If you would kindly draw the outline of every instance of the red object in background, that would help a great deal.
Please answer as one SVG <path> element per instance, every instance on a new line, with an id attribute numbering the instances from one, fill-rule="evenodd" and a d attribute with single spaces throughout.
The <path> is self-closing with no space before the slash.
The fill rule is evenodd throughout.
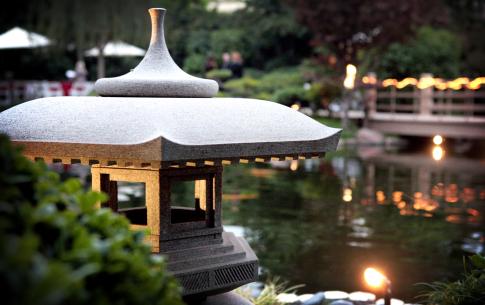
<path id="1" fill-rule="evenodd" d="M 61 84 L 63 92 L 64 97 L 65 96 L 69 96 L 70 95 L 70 91 L 72 86 L 72 81 L 62 81 Z"/>

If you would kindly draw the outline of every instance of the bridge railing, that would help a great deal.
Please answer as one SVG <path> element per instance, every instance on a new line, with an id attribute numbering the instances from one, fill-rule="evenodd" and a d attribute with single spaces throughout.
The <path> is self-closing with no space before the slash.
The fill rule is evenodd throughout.
<path id="1" fill-rule="evenodd" d="M 375 113 L 409 114 L 429 116 L 474 116 L 485 117 L 485 77 L 477 78 L 473 80 L 466 78 L 460 78 L 450 81 L 445 81 L 439 78 L 435 78 L 430 74 L 425 74 L 421 75 L 420 79 L 409 78 L 399 81 L 392 79 L 388 79 L 379 81 L 374 73 L 370 73 L 362 79 L 365 89 L 365 107 L 367 116 L 371 117 Z"/>

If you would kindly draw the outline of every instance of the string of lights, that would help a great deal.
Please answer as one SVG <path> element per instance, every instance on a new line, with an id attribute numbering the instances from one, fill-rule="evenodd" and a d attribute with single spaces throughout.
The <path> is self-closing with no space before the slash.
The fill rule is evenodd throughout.
<path id="1" fill-rule="evenodd" d="M 420 89 L 428 88 L 433 86 L 439 90 L 460 90 L 464 88 L 472 90 L 476 90 L 480 89 L 482 85 L 485 85 L 485 77 L 478 77 L 472 80 L 466 77 L 460 77 L 453 80 L 447 81 L 441 78 L 423 77 L 419 79 L 408 77 L 400 81 L 396 79 L 392 78 L 382 80 L 379 84 L 383 87 L 388 87 L 392 86 L 398 89 L 401 89 L 407 86 L 415 86 Z M 368 85 L 374 85 L 378 84 L 378 80 L 374 77 L 370 76 L 364 76 L 362 79 L 362 83 Z"/>

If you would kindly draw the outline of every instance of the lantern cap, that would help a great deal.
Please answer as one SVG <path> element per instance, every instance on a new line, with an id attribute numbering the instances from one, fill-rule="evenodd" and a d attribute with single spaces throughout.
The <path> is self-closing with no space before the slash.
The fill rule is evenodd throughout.
<path id="1" fill-rule="evenodd" d="M 98 94 L 102 96 L 120 96 L 143 97 L 212 97 L 216 95 L 218 91 L 218 85 L 216 81 L 207 79 L 198 78 L 188 74 L 178 67 L 170 55 L 165 41 L 163 23 L 166 10 L 162 8 L 150 8 L 149 12 L 151 19 L 152 31 L 150 45 L 144 57 L 137 67 L 127 74 L 118 77 L 108 78 L 102 78 L 96 81 L 95 85 L 95 89 Z"/>

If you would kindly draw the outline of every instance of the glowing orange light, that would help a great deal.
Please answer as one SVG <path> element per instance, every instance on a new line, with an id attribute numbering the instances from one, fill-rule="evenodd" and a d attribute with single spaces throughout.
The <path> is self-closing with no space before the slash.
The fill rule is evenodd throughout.
<path id="1" fill-rule="evenodd" d="M 450 203 L 454 203 L 458 202 L 459 198 L 458 197 L 458 188 L 457 184 L 450 184 L 445 190 L 445 201 L 449 202 Z"/>
<path id="2" fill-rule="evenodd" d="M 435 135 L 433 138 L 433 143 L 436 145 L 441 145 L 443 142 L 443 137 L 440 135 Z"/>
<path id="3" fill-rule="evenodd" d="M 344 188 L 343 193 L 342 200 L 345 202 L 351 202 L 352 200 L 352 189 L 350 188 Z"/>
<path id="4" fill-rule="evenodd" d="M 459 215 L 453 214 L 455 215 L 449 215 L 444 219 L 448 222 L 458 224 L 463 223 L 463 220 L 461 216 Z"/>
<path id="5" fill-rule="evenodd" d="M 401 214 L 399 215 L 405 216 L 416 215 L 417 213 L 415 211 L 406 209 L 401 209 L 399 213 Z"/>
<path id="6" fill-rule="evenodd" d="M 475 78 L 474 80 L 467 84 L 467 88 L 473 90 L 475 90 L 480 89 L 481 85 L 485 84 L 485 77 L 477 77 L 479 78 Z"/>
<path id="7" fill-rule="evenodd" d="M 396 88 L 401 89 L 409 85 L 419 85 L 418 81 L 414 78 L 408 78 L 410 77 L 406 78 L 396 84 Z"/>
<path id="8" fill-rule="evenodd" d="M 386 79 L 382 81 L 382 86 L 385 87 L 392 86 L 396 86 L 398 82 L 397 79 Z"/>
<path id="9" fill-rule="evenodd" d="M 440 78 L 435 78 L 434 80 L 434 84 L 435 88 L 442 91 L 448 89 L 447 82 Z"/>
<path id="10" fill-rule="evenodd" d="M 383 87 L 395 86 L 398 90 L 410 85 L 414 85 L 420 89 L 424 89 L 433 86 L 439 90 L 445 90 L 449 89 L 456 90 L 460 90 L 465 87 L 471 90 L 477 90 L 481 88 L 481 86 L 485 84 L 485 77 L 479 77 L 472 80 L 466 77 L 460 77 L 453 80 L 447 81 L 440 78 L 424 77 L 418 79 L 409 77 L 399 81 L 396 79 L 386 79 L 381 82 Z M 369 82 L 369 78 L 365 76 L 362 81 L 366 84 L 370 83 Z"/>
<path id="11" fill-rule="evenodd" d="M 464 203 L 473 202 L 471 201 L 475 200 L 475 190 L 469 187 L 465 187 L 462 192 L 460 196 Z"/>
<path id="12" fill-rule="evenodd" d="M 418 82 L 417 80 L 417 84 L 414 84 L 420 89 L 425 89 L 434 86 L 435 82 L 434 78 L 427 76 L 423 76 L 425 77 L 420 78 Z"/>
<path id="13" fill-rule="evenodd" d="M 398 191 L 394 191 L 392 194 L 392 201 L 395 203 L 397 203 L 403 200 L 402 199 L 403 192 Z"/>
<path id="14" fill-rule="evenodd" d="M 374 288 L 378 288 L 383 286 L 388 280 L 387 279 L 384 275 L 374 268 L 366 268 L 364 272 L 364 278 L 367 284 L 372 287 Z"/>
<path id="15" fill-rule="evenodd" d="M 300 109 L 300 105 L 296 103 L 294 104 L 293 105 L 292 103 L 291 108 L 295 110 L 299 110 Z"/>
<path id="16" fill-rule="evenodd" d="M 346 67 L 346 76 L 344 82 L 344 87 L 347 89 L 353 89 L 355 84 L 355 79 L 357 72 L 357 67 L 351 64 L 348 64 Z"/>
<path id="17" fill-rule="evenodd" d="M 478 210 L 470 208 L 468 208 L 467 211 L 468 214 L 476 217 L 480 215 L 480 212 Z"/>
<path id="18" fill-rule="evenodd" d="M 292 160 L 290 166 L 290 170 L 292 171 L 296 171 L 298 168 L 298 161 L 296 160 Z"/>
<path id="19" fill-rule="evenodd" d="M 434 160 L 438 161 L 442 160 L 442 159 L 444 155 L 444 150 L 439 146 L 435 146 L 432 151 L 432 156 Z"/>
<path id="20" fill-rule="evenodd" d="M 383 204 L 385 202 L 386 198 L 386 197 L 383 191 L 377 191 L 376 194 L 376 199 L 379 204 Z"/>
<path id="21" fill-rule="evenodd" d="M 439 203 L 431 199 L 425 198 L 421 192 L 415 192 L 414 197 L 414 201 L 413 208 L 416 210 L 423 210 L 427 212 L 431 212 L 439 208 Z"/>
<path id="22" fill-rule="evenodd" d="M 362 78 L 362 82 L 365 84 L 374 85 L 377 83 L 377 79 L 375 77 L 371 76 L 365 76 Z"/>

